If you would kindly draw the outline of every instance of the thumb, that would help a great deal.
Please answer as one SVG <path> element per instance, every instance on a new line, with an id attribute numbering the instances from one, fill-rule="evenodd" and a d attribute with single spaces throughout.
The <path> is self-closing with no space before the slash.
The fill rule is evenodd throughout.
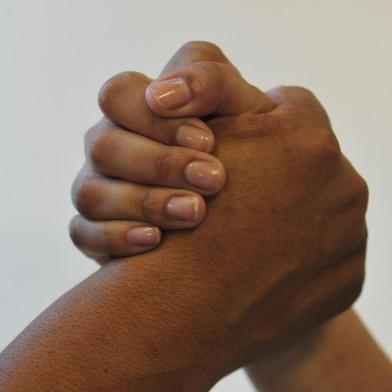
<path id="1" fill-rule="evenodd" d="M 268 112 L 274 108 L 274 104 L 267 95 L 244 80 L 237 69 L 228 61 L 219 48 L 212 44 L 200 42 L 193 42 L 185 45 L 176 53 L 165 68 L 163 72 L 170 72 L 162 75 L 147 86 L 145 95 L 147 103 L 155 113 L 164 117 L 184 117 L 188 116 L 203 117 L 209 115 L 233 115 L 248 112 Z"/>

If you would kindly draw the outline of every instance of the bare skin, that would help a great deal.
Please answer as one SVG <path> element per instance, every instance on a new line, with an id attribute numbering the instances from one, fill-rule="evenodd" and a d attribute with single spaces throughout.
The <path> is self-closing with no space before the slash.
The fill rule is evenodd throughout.
<path id="1" fill-rule="evenodd" d="M 258 390 L 272 392 L 310 392 L 314 391 L 327 392 L 363 392 L 372 391 L 387 392 L 392 389 L 392 367 L 389 360 L 374 340 L 354 311 L 350 310 L 329 321 L 322 326 L 294 344 L 292 346 L 248 366 L 247 371 Z"/>
<path id="2" fill-rule="evenodd" d="M 0 390 L 9 392 L 32 391 L 156 391 L 206 391 L 226 373 L 234 341 L 210 302 L 210 298 L 221 295 L 215 286 L 215 282 L 204 270 L 198 260 L 193 259 L 193 268 L 189 268 L 189 259 L 184 251 L 179 250 L 175 256 L 172 251 L 163 249 L 141 256 L 134 256 L 132 262 L 126 259 L 106 265 L 63 296 L 31 323 L 0 355 Z"/>
<path id="3" fill-rule="evenodd" d="M 365 328 L 353 311 L 348 311 L 342 315 L 328 322 L 324 326 L 305 337 L 296 341 L 294 345 L 264 358 L 248 367 L 248 372 L 257 387 L 264 391 L 304 391 L 308 390 L 343 391 L 367 391 L 371 387 L 381 391 L 390 389 L 392 381 L 392 372 L 390 362 L 367 332 Z M 182 48 L 171 61 L 165 69 L 163 73 L 172 71 L 179 67 L 203 60 L 228 62 L 220 52 L 207 44 L 203 50 L 191 50 L 189 45 Z M 122 91 L 132 91 L 119 87 L 118 91 L 113 119 L 132 129 L 132 119 L 122 114 L 120 107 L 129 105 L 129 98 L 123 95 Z M 164 117 L 166 113 L 153 100 L 150 93 L 145 96 L 151 109 Z M 151 209 L 152 222 L 156 216 L 162 216 L 162 206 L 156 206 L 155 210 Z M 196 149 L 200 147 L 199 141 L 204 138 L 202 133 L 200 139 L 196 138 L 196 144 L 188 146 Z M 154 133 L 145 131 L 145 135 L 160 141 Z M 209 134 L 209 147 L 204 151 L 210 151 L 213 137 Z M 109 207 L 111 201 L 107 200 L 105 205 Z M 358 369 L 362 370 L 360 375 L 355 374 Z M 167 134 L 175 134 L 174 128 Z M 107 254 L 104 258 L 110 259 L 111 255 Z M 167 228 L 166 221 L 161 228 Z M 111 239 L 109 234 L 107 240 L 110 244 Z M 90 203 L 90 207 L 94 208 L 94 203 Z M 340 361 L 342 357 L 346 358 L 344 362 Z M 194 221 L 195 226 L 201 221 Z M 193 44 L 193 49 L 199 44 Z M 112 213 L 112 219 L 117 217 Z M 178 121 L 185 121 L 180 117 Z M 166 188 L 169 193 L 171 188 Z M 242 101 L 237 107 L 241 107 Z M 205 212 L 203 207 L 203 217 Z M 166 75 L 163 80 L 167 79 Z M 346 337 L 350 336 L 351 340 Z"/>
<path id="4" fill-rule="evenodd" d="M 95 219 L 76 218 L 71 227 L 73 238 L 83 250 L 103 263 L 115 256 L 137 253 L 148 249 L 137 249 L 128 240 L 131 219 L 141 210 L 131 207 L 119 223 L 122 210 L 117 207 L 117 221 L 94 222 L 103 211 L 110 217 L 111 207 L 101 207 L 110 196 L 105 185 L 118 195 L 124 195 L 124 184 L 147 177 L 148 186 L 176 186 L 195 193 L 210 194 L 218 192 L 225 182 L 224 169 L 229 175 L 223 192 L 209 202 L 209 213 L 198 230 L 173 232 L 166 236 L 165 244 L 152 252 L 107 263 L 95 274 L 64 296 L 40 316 L 2 353 L 0 387 L 6 391 L 33 390 L 128 390 L 159 391 L 184 390 L 206 391 L 224 375 L 256 358 L 264 358 L 343 310 L 348 308 L 358 295 L 362 285 L 366 238 L 365 214 L 367 198 L 366 185 L 341 153 L 324 111 L 312 94 L 302 89 L 279 88 L 265 96 L 243 81 L 231 68 L 218 66 L 220 72 L 204 73 L 230 81 L 221 85 L 220 94 L 202 101 L 204 90 L 194 91 L 197 102 L 180 111 L 181 116 L 220 115 L 207 123 L 217 137 L 216 158 L 203 155 L 203 161 L 214 162 L 213 180 L 201 191 L 195 184 L 189 185 L 183 170 L 198 152 L 176 150 L 178 167 L 167 164 L 166 154 L 174 152 L 166 145 L 157 165 L 153 155 L 146 154 L 141 166 L 140 154 L 158 146 L 140 134 L 133 153 L 140 158 L 129 168 L 129 157 L 122 148 L 132 134 L 124 124 L 107 126 L 107 119 L 89 132 L 87 154 L 90 163 L 88 179 L 97 174 L 95 186 L 100 201 L 90 211 Z M 140 75 L 128 74 L 112 81 L 102 93 L 105 98 L 101 103 L 107 115 L 123 84 L 127 81 L 133 88 Z M 236 91 L 248 91 L 241 103 L 251 111 L 229 112 L 235 108 L 230 85 Z M 199 68 L 187 68 L 183 76 L 197 78 Z M 84 187 L 84 197 L 97 197 Z M 75 186 L 78 204 L 82 186 Z M 94 242 L 95 235 L 101 235 L 103 243 Z M 141 105 L 139 90 L 134 87 L 135 95 Z M 171 110 L 168 116 L 174 118 L 180 114 Z M 204 64 L 202 70 L 217 66 Z M 154 217 L 154 207 L 148 212 Z M 202 87 L 212 83 L 198 83 Z"/>

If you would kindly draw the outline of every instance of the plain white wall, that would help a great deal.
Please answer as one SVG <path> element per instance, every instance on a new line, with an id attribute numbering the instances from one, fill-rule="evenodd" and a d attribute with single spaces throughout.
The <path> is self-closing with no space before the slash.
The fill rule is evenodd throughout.
<path id="1" fill-rule="evenodd" d="M 392 289 L 390 285 L 392 274 L 391 227 L 392 223 L 391 124 L 392 58 L 391 54 L 392 4 L 390 0 L 271 1 L 257 0 L 188 1 L 62 0 L 0 0 L 0 92 L 1 126 L 0 153 L 1 207 L 0 243 L 1 247 L 0 298 L 0 348 L 4 347 L 41 311 L 59 296 L 97 268 L 74 249 L 67 235 L 68 221 L 74 212 L 69 197 L 70 184 L 82 162 L 83 132 L 100 117 L 95 98 L 100 85 L 115 72 L 134 69 L 154 77 L 178 46 L 189 40 L 210 40 L 219 44 L 248 79 L 263 88 L 271 88 L 279 84 L 300 84 L 313 89 L 327 108 L 344 151 L 368 181 L 371 192 L 368 218 L 370 233 L 367 282 L 357 308 L 387 352 L 392 353 Z M 217 384 L 213 391 L 253 391 L 252 387 L 241 371 Z"/>

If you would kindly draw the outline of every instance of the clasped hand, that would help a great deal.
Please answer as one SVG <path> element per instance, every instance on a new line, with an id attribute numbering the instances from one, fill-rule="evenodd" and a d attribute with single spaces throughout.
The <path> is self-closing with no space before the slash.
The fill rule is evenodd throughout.
<path id="1" fill-rule="evenodd" d="M 195 42 L 184 45 L 174 56 L 158 79 L 154 81 L 139 73 L 127 72 L 115 76 L 105 83 L 100 92 L 99 103 L 105 117 L 86 133 L 86 162 L 73 186 L 73 199 L 80 214 L 72 220 L 70 230 L 73 241 L 86 255 L 95 259 L 105 267 L 110 262 L 133 263 L 131 256 L 153 249 L 163 242 L 154 252 L 176 252 L 190 260 L 185 273 L 176 275 L 176 263 L 172 263 L 172 275 L 184 291 L 194 288 L 205 304 L 205 313 L 199 313 L 198 317 L 210 318 L 212 312 L 219 320 L 219 331 L 227 335 L 227 344 L 235 342 L 235 347 L 225 359 L 225 369 L 233 369 L 246 363 L 253 358 L 285 345 L 350 306 L 360 293 L 364 277 L 364 265 L 367 236 L 365 218 L 368 191 L 365 182 L 343 155 L 324 109 L 311 92 L 299 87 L 280 87 L 265 93 L 248 83 L 215 45 Z M 184 294 L 185 301 L 199 301 Z"/>

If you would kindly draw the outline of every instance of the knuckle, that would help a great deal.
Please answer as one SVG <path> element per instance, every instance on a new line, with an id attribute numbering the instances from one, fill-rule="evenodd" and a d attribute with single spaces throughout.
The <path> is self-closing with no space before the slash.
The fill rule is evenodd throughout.
<path id="1" fill-rule="evenodd" d="M 160 152 L 155 156 L 153 166 L 154 164 L 154 173 L 157 179 L 158 177 L 161 182 L 166 182 L 170 177 L 170 176 L 172 169 L 172 158 L 164 148 L 161 152 Z"/>
<path id="2" fill-rule="evenodd" d="M 369 193 L 368 187 L 366 182 L 360 175 L 356 173 L 356 181 L 352 187 L 352 191 L 353 207 L 355 207 L 359 217 L 363 218 L 366 213 L 368 205 Z"/>
<path id="3" fill-rule="evenodd" d="M 98 128 L 96 124 L 92 126 L 85 132 L 84 139 L 84 145 L 87 147 L 92 144 L 95 139 L 98 132 Z"/>
<path id="4" fill-rule="evenodd" d="M 140 201 L 139 208 L 144 221 L 151 223 L 153 223 L 160 214 L 161 208 L 161 201 L 158 197 L 154 197 L 153 193 L 147 189 Z"/>
<path id="5" fill-rule="evenodd" d="M 100 228 L 101 232 L 99 237 L 100 239 L 100 248 L 104 250 L 104 252 L 110 254 L 115 253 L 117 246 L 117 241 L 114 241 L 114 238 L 115 234 L 111 225 L 109 224 L 102 224 Z"/>
<path id="6" fill-rule="evenodd" d="M 98 103 L 103 113 L 108 114 L 112 111 L 114 104 L 113 100 L 121 86 L 121 80 L 123 79 L 122 72 L 112 77 L 106 81 L 100 89 L 98 95 Z"/>
<path id="7" fill-rule="evenodd" d="M 90 218 L 94 217 L 96 211 L 100 202 L 101 196 L 100 192 L 100 188 L 97 180 L 93 177 L 87 177 L 82 180 L 77 182 L 74 187 L 73 192 L 73 200 L 75 207 L 79 213 L 85 216 Z"/>
<path id="8" fill-rule="evenodd" d="M 361 251 L 363 255 L 363 263 L 365 260 L 366 252 L 368 237 L 368 231 L 367 224 L 365 219 L 363 219 L 361 227 L 361 229 L 359 229 L 359 236 L 358 234 L 359 239 L 358 244 L 359 242 L 359 248 Z"/>
<path id="9" fill-rule="evenodd" d="M 229 70 L 229 67 L 224 64 L 219 63 L 211 61 L 201 61 L 203 62 L 194 63 L 192 66 L 192 81 L 191 79 L 192 89 L 195 94 L 201 94 L 212 90 L 217 91 L 221 91 L 223 84 L 227 82 L 229 78 L 223 77 L 225 69 Z"/>
<path id="10" fill-rule="evenodd" d="M 280 94 L 279 95 L 291 98 L 297 97 L 296 98 L 310 99 L 308 98 L 315 99 L 315 97 L 314 93 L 310 90 L 306 88 L 301 86 L 285 85 L 280 85 L 273 90 Z"/>
<path id="11" fill-rule="evenodd" d="M 288 86 L 287 89 L 288 89 L 290 94 L 296 95 L 296 96 L 308 99 L 311 98 L 311 99 L 315 99 L 315 96 L 313 92 L 309 89 L 302 86 Z"/>
<path id="12" fill-rule="evenodd" d="M 75 246 L 79 248 L 82 246 L 83 242 L 83 238 L 81 224 L 81 218 L 78 214 L 71 219 L 69 226 L 69 234 L 72 241 Z"/>
<path id="13" fill-rule="evenodd" d="M 339 311 L 343 311 L 347 309 L 352 306 L 355 301 L 359 298 L 362 292 L 365 280 L 365 270 L 366 248 L 366 241 L 364 241 L 357 249 L 352 255 L 354 258 L 354 260 L 348 260 L 349 264 L 343 279 L 340 284 L 340 287 L 338 299 L 339 299 L 338 303 L 340 308 Z"/>
<path id="14" fill-rule="evenodd" d="M 96 169 L 104 171 L 107 166 L 107 164 L 114 155 L 116 147 L 116 138 L 112 129 L 108 128 L 102 128 L 90 145 L 88 154 L 92 164 Z"/>
<path id="15" fill-rule="evenodd" d="M 317 159 L 327 167 L 336 166 L 336 164 L 341 162 L 342 158 L 342 154 L 339 147 L 334 142 L 327 134 L 324 138 L 322 138 L 320 143 L 316 145 L 316 147 L 314 150 Z"/>
<path id="16" fill-rule="evenodd" d="M 369 191 L 368 186 L 366 182 L 362 176 L 357 172 L 347 159 L 345 159 L 346 168 L 349 172 L 349 180 L 346 181 L 347 199 L 347 206 L 355 212 L 355 216 L 363 222 L 364 220 L 367 209 L 369 196 Z M 362 228 L 359 225 L 358 228 Z"/>
<path id="17" fill-rule="evenodd" d="M 359 175 L 358 176 L 358 187 L 359 203 L 362 211 L 365 213 L 367 209 L 369 198 L 369 188 L 367 183 L 363 177 Z"/>
<path id="18" fill-rule="evenodd" d="M 352 272 L 351 278 L 346 291 L 346 301 L 347 307 L 351 306 L 360 296 L 362 292 L 365 280 L 365 264 L 363 260 L 360 260 L 356 265 Z M 364 260 L 364 254 L 363 257 Z"/>
<path id="19" fill-rule="evenodd" d="M 127 72 L 122 72 L 112 77 L 105 82 L 99 91 L 98 96 L 98 100 L 99 106 L 104 114 L 110 117 L 117 107 L 118 100 L 119 95 L 125 90 L 132 86 L 141 82 L 145 83 L 148 79 L 146 76 L 140 73 L 132 71 L 125 71 Z"/>
<path id="20" fill-rule="evenodd" d="M 315 151 L 315 164 L 318 170 L 320 180 L 325 182 L 329 180 L 330 181 L 334 178 L 341 173 L 343 164 L 343 157 L 339 149 L 331 144 L 325 144 Z"/>
<path id="21" fill-rule="evenodd" d="M 330 123 L 328 116 L 321 104 L 313 92 L 304 87 L 298 86 L 280 86 L 272 90 L 272 94 L 284 99 L 286 111 L 288 115 L 300 117 L 310 123 L 324 123 L 329 125 Z"/>
<path id="22" fill-rule="evenodd" d="M 344 158 L 339 147 L 330 137 L 327 130 L 323 136 L 317 132 L 312 132 L 301 138 L 297 137 L 298 136 L 285 138 L 285 147 L 288 151 L 286 160 L 292 160 L 294 156 L 299 164 L 297 172 L 299 176 L 307 186 L 312 186 L 323 187 L 327 184 L 331 184 L 334 179 L 342 176 L 344 165 Z"/>
<path id="23" fill-rule="evenodd" d="M 189 41 L 182 46 L 180 50 L 183 50 L 200 53 L 204 55 L 203 57 L 214 59 L 218 56 L 220 57 L 224 55 L 223 54 L 220 48 L 215 44 L 211 42 L 205 41 Z"/>
<path id="24" fill-rule="evenodd" d="M 311 150 L 315 153 L 318 158 L 322 160 L 326 163 L 331 162 L 336 162 L 341 160 L 342 156 L 339 144 L 331 129 L 326 127 L 321 127 L 315 131 L 313 137 L 310 138 L 311 142 Z"/>
<path id="25" fill-rule="evenodd" d="M 282 96 L 286 96 L 290 95 L 290 93 L 293 87 L 285 85 L 280 85 L 276 87 L 272 90 L 275 92 L 279 95 Z"/>
<path id="26" fill-rule="evenodd" d="M 94 144 L 98 137 L 100 136 L 102 129 L 108 128 L 114 125 L 111 121 L 106 118 L 102 118 L 100 121 L 92 126 L 85 132 L 84 139 L 85 152 L 87 156 L 89 155 L 91 148 Z"/>
<path id="27" fill-rule="evenodd" d="M 297 139 L 295 150 L 302 159 L 308 168 L 316 173 L 322 173 L 326 175 L 330 174 L 334 175 L 337 171 L 341 169 L 343 158 L 339 145 L 336 141 L 331 130 L 329 129 L 320 129 L 322 130 L 310 132 L 305 138 Z"/>
<path id="28" fill-rule="evenodd" d="M 282 115 L 287 123 L 291 125 L 291 131 L 293 126 L 297 126 L 298 122 L 303 118 L 303 109 L 302 105 L 299 105 L 293 91 L 293 87 L 281 85 L 274 88 L 267 93 L 273 101 L 277 101 L 282 103 L 285 110 Z"/>

